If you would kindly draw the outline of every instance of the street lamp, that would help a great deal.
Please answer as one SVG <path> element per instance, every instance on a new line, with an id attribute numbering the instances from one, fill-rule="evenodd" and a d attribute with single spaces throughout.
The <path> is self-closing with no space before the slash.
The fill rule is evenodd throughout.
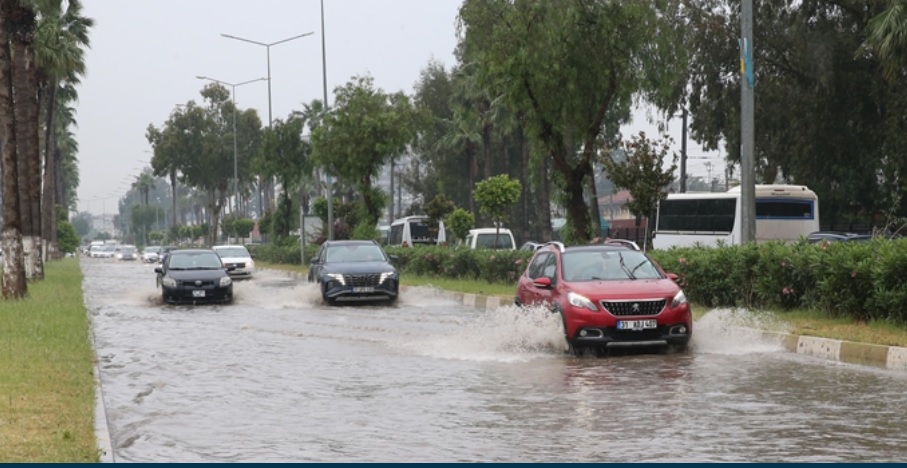
<path id="1" fill-rule="evenodd" d="M 324 14 L 324 0 L 320 1 L 320 12 L 322 40 L 323 84 L 324 101 L 323 106 L 325 113 L 328 109 L 327 82 L 326 61 L 325 27 Z M 328 195 L 327 199 L 328 215 L 328 239 L 333 240 L 333 191 L 332 175 L 328 171 L 327 176 Z"/>
<path id="2" fill-rule="evenodd" d="M 238 206 L 238 173 L 237 152 L 238 154 L 237 143 L 236 116 L 235 87 L 269 79 L 264 77 L 237 83 L 231 83 L 204 76 L 196 76 L 197 79 L 210 81 L 227 86 L 230 86 L 232 90 L 233 118 L 233 137 L 234 167 L 234 175 L 233 194 L 235 198 L 235 202 Z"/>
<path id="3" fill-rule="evenodd" d="M 268 98 L 269 124 L 269 129 L 271 128 L 273 119 L 272 114 L 271 82 L 270 51 L 271 46 L 282 44 L 311 35 L 314 32 L 305 33 L 268 43 L 253 40 L 224 33 L 221 34 L 223 37 L 262 46 L 266 48 L 267 62 Z M 264 185 L 266 186 L 270 184 L 259 184 L 259 209 L 262 213 L 265 208 L 262 198 L 262 191 L 268 192 L 261 186 Z M 270 207 L 270 198 L 268 198 L 268 203 Z M 266 193 L 266 196 L 271 196 Z"/>
<path id="4" fill-rule="evenodd" d="M 239 37 L 223 33 L 221 35 L 224 37 L 237 40 L 262 46 L 266 48 L 267 54 L 267 67 L 268 95 L 269 117 L 269 127 L 271 126 L 272 120 L 271 80 L 270 65 L 270 47 L 276 45 L 284 43 L 307 36 L 313 34 L 313 32 L 309 32 L 298 35 L 270 43 L 266 43 Z"/>

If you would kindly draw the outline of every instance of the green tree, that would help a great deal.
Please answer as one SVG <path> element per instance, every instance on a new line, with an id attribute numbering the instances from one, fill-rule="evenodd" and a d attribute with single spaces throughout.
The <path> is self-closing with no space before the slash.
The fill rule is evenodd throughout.
<path id="1" fill-rule="evenodd" d="M 464 32 L 461 47 L 464 62 L 475 64 L 477 81 L 521 117 L 531 138 L 540 148 L 539 153 L 550 159 L 555 176 L 554 180 L 562 194 L 568 220 L 580 241 L 589 239 L 591 234 L 590 209 L 585 199 L 593 177 L 592 162 L 603 138 L 610 139 L 628 119 L 633 97 L 640 96 L 662 108 L 675 104 L 686 60 L 678 26 L 681 12 L 676 2 L 589 2 L 581 0 L 550 1 L 466 0 L 460 10 L 460 21 Z"/>
<path id="2" fill-rule="evenodd" d="M 631 213 L 639 217 L 647 217 L 653 221 L 658 202 L 667 197 L 667 188 L 673 183 L 677 157 L 675 152 L 670 168 L 665 169 L 665 158 L 668 154 L 672 141 L 668 138 L 663 138 L 659 141 L 649 140 L 643 131 L 620 143 L 620 150 L 600 159 L 604 171 L 616 187 L 627 189 L 633 198 L 626 204 Z"/>
<path id="3" fill-rule="evenodd" d="M 80 239 L 73 225 L 66 221 L 56 223 L 57 233 L 57 237 L 60 251 L 64 253 L 75 253 L 80 244 Z"/>
<path id="4" fill-rule="evenodd" d="M 130 223 L 133 235 L 138 239 L 135 243 L 147 244 L 148 239 L 147 236 L 159 215 L 158 208 L 155 206 L 137 204 L 133 206 L 131 210 Z"/>
<path id="5" fill-rule="evenodd" d="M 136 189 L 141 195 L 143 204 L 147 206 L 149 203 L 149 195 L 151 191 L 155 186 L 155 180 L 150 172 L 142 172 L 132 184 L 132 188 Z"/>
<path id="6" fill-rule="evenodd" d="M 495 176 L 478 182 L 472 194 L 478 203 L 482 212 L 492 218 L 495 224 L 495 245 L 499 245 L 498 240 L 502 223 L 508 218 L 507 214 L 512 206 L 518 201 L 521 191 L 521 185 L 519 181 L 512 179 L 505 174 Z"/>
<path id="7" fill-rule="evenodd" d="M 810 186 L 821 200 L 823 225 L 887 211 L 907 214 L 907 187 L 901 182 L 907 173 L 907 159 L 895 155 L 907 153 L 907 125 L 902 116 L 907 103 L 907 91 L 901 83 L 885 80 L 877 57 L 863 50 L 870 20 L 881 12 L 884 2 L 788 2 L 784 0 L 754 1 L 754 30 L 757 94 L 754 162 L 757 183 L 791 182 Z M 739 46 L 722 38 L 739 36 L 739 14 L 734 2 L 715 0 L 696 0 L 688 10 L 687 48 L 698 52 L 691 58 L 688 103 L 692 117 L 691 134 L 708 150 L 725 144 L 729 165 L 740 161 Z"/>
<path id="8" fill-rule="evenodd" d="M 474 228 L 475 224 L 475 218 L 472 213 L 462 208 L 457 208 L 448 215 L 445 224 L 447 231 L 451 233 L 458 240 L 464 240 L 470 230 Z"/>
<path id="9" fill-rule="evenodd" d="M 68 105 L 77 99 L 75 88 L 85 71 L 84 49 L 90 46 L 89 32 L 95 21 L 83 16 L 81 1 L 71 0 L 66 2 L 52 1 L 35 2 L 40 11 L 35 34 L 35 63 L 37 67 L 38 102 L 43 121 L 44 138 L 42 152 L 44 165 L 42 195 L 42 235 L 49 244 L 50 253 L 56 252 L 56 219 L 51 208 L 58 205 L 69 208 L 67 197 L 67 185 L 75 185 L 78 181 L 71 178 L 71 171 L 77 171 L 74 140 L 69 129 L 75 122 L 73 109 Z"/>
<path id="10" fill-rule="evenodd" d="M 241 218 L 239 219 L 235 219 L 233 223 L 233 227 L 237 236 L 240 238 L 248 238 L 253 230 L 255 225 L 255 221 L 251 219 L 245 218 Z"/>
<path id="11" fill-rule="evenodd" d="M 35 11 L 16 2 L 0 2 L 0 83 L 0 131 L 5 137 L 4 144 L 0 146 L 2 152 L 3 230 L 2 242 L 3 262 L 2 297 L 8 300 L 25 298 L 28 294 L 26 278 L 23 239 L 23 214 L 19 207 L 26 199 L 21 192 L 20 179 L 24 178 L 26 173 L 24 164 L 20 166 L 21 159 L 18 147 L 17 126 L 24 124 L 16 118 L 13 94 L 16 68 L 12 63 L 14 51 L 11 45 L 16 35 L 23 34 L 21 22 L 34 22 Z"/>
<path id="12" fill-rule="evenodd" d="M 907 62 L 907 10 L 907 0 L 890 0 L 885 10 L 872 17 L 868 24 L 868 33 L 863 44 L 865 48 L 877 54 L 886 76 L 893 79 L 902 73 Z"/>
<path id="13" fill-rule="evenodd" d="M 447 216 L 455 210 L 456 204 L 452 201 L 447 199 L 443 193 L 438 193 L 425 207 L 425 212 L 429 219 L 428 220 L 427 224 L 429 228 L 433 233 L 438 233 L 440 226 L 440 221 L 444 220 Z"/>
<path id="14" fill-rule="evenodd" d="M 367 76 L 356 77 L 345 85 L 335 90 L 335 106 L 325 115 L 320 127 L 312 131 L 313 157 L 317 164 L 339 178 L 344 179 L 355 187 L 359 194 L 369 223 L 376 224 L 384 208 L 373 196 L 372 181 L 392 156 L 402 153 L 413 138 L 413 110 L 408 98 L 403 93 L 387 94 L 374 87 L 373 78 Z"/>
<path id="15" fill-rule="evenodd" d="M 293 219 L 291 193 L 295 192 L 302 182 L 303 178 L 312 174 L 313 166 L 309 155 L 310 151 L 309 144 L 303 137 L 303 132 L 306 126 L 304 114 L 297 112 L 292 112 L 286 121 L 278 119 L 273 121 L 271 128 L 265 129 L 263 141 L 255 166 L 257 172 L 268 178 L 277 178 L 282 188 L 281 198 L 278 204 L 278 219 L 287 220 Z M 290 225 L 288 222 L 282 222 L 272 234 L 282 237 L 289 236 Z"/>
<path id="16" fill-rule="evenodd" d="M 76 232 L 80 238 L 85 238 L 91 232 L 92 226 L 92 218 L 90 214 L 86 212 L 82 212 L 73 217 L 71 223 L 76 231 Z"/>

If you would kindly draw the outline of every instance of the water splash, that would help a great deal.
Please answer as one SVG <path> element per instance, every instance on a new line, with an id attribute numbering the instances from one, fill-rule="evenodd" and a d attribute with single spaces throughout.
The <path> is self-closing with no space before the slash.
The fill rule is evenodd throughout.
<path id="1" fill-rule="evenodd" d="M 691 343 L 691 348 L 698 353 L 734 355 L 783 351 L 779 337 L 766 336 L 762 330 L 769 330 L 778 331 L 783 333 L 788 331 L 784 323 L 773 316 L 767 313 L 742 309 L 715 309 L 708 312 L 694 324 L 694 331 Z"/>
<path id="2" fill-rule="evenodd" d="M 504 362 L 527 361 L 535 358 L 562 354 L 564 349 L 563 331 L 556 315 L 551 314 L 549 310 L 541 307 L 523 308 L 513 305 L 507 305 L 477 316 L 476 320 L 467 323 L 445 334 L 432 336 L 401 344 L 403 348 L 431 357 L 475 361 L 493 361 Z"/>

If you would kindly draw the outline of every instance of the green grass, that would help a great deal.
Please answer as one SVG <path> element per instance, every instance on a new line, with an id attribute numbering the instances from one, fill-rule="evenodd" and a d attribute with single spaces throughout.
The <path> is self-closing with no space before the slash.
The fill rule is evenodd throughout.
<path id="1" fill-rule="evenodd" d="M 849 318 L 840 318 L 830 317 L 822 311 L 810 310 L 772 312 L 773 316 L 791 327 L 786 331 L 792 334 L 821 337 L 856 342 L 892 346 L 907 347 L 907 327 L 896 325 L 891 323 L 875 321 L 867 322 L 859 322 Z"/>
<path id="2" fill-rule="evenodd" d="M 82 293 L 82 276 L 77 258 L 47 263 L 45 270 L 46 280 L 28 283 L 29 297 L 19 301 L 0 301 L 0 462 L 98 462 L 99 458 L 94 430 L 94 402 L 95 386 L 92 373 L 94 357 L 89 338 L 89 324 Z"/>

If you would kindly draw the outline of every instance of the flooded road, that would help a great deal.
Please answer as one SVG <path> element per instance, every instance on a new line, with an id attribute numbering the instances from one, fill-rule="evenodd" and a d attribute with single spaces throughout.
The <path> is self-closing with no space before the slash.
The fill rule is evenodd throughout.
<path id="1" fill-rule="evenodd" d="M 903 427 L 907 427 L 907 375 L 823 361 L 787 352 L 731 326 L 740 316 L 715 310 L 696 324 L 692 348 L 685 354 L 574 358 L 563 354 L 557 324 L 544 313 L 505 307 L 489 313 L 468 308 L 427 288 L 409 288 L 395 306 L 324 306 L 315 287 L 276 271 L 260 271 L 255 279 L 235 283 L 235 304 L 223 306 L 162 306 L 150 264 L 83 258 L 85 300 L 92 320 L 115 461 L 153 462 L 554 462 L 683 461 L 836 462 L 903 461 L 907 456 Z"/>

